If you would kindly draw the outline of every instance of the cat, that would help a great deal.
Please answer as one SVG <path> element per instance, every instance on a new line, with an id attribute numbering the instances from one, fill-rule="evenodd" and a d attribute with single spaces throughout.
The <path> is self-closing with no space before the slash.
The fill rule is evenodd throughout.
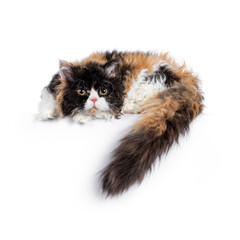
<path id="1" fill-rule="evenodd" d="M 178 142 L 179 136 L 186 133 L 192 120 L 203 111 L 203 94 L 199 86 L 200 80 L 192 71 L 188 70 L 185 63 L 180 65 L 167 53 L 133 52 L 119 52 L 115 50 L 110 52 L 96 52 L 81 61 L 70 62 L 59 60 L 59 71 L 53 77 L 49 85 L 42 90 L 40 108 L 40 117 L 44 120 L 59 117 L 71 116 L 73 120 L 79 123 L 85 123 L 95 118 L 103 118 L 107 119 L 118 118 L 124 113 L 141 114 L 139 119 L 131 128 L 128 134 L 122 138 L 119 144 L 112 154 L 112 160 L 101 173 L 101 181 L 102 191 L 108 195 L 116 195 L 125 191 L 132 185 L 143 180 L 145 173 L 151 169 L 155 160 L 168 151 L 174 142 Z"/>

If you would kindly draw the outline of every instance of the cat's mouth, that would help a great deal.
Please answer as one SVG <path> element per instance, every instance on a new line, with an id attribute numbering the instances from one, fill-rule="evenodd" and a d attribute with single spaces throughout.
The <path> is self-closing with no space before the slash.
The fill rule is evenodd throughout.
<path id="1" fill-rule="evenodd" d="M 95 107 L 95 106 L 93 107 L 87 111 L 89 112 L 87 113 L 94 114 L 99 110 Z"/>

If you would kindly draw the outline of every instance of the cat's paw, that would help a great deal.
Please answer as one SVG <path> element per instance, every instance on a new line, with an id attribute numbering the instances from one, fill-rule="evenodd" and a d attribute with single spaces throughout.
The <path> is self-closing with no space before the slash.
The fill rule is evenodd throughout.
<path id="1" fill-rule="evenodd" d="M 114 116 L 109 116 L 104 118 L 106 122 L 111 122 L 114 118 Z"/>
<path id="2" fill-rule="evenodd" d="M 114 115 L 109 112 L 97 112 L 95 115 L 96 118 L 101 119 L 105 119 L 107 121 L 111 121 L 114 117 Z"/>
<path id="3" fill-rule="evenodd" d="M 38 118 L 39 120 L 43 120 L 43 121 L 45 120 L 54 119 L 58 116 L 56 116 L 56 112 L 51 110 L 49 111 L 44 111 L 39 113 Z"/>
<path id="4" fill-rule="evenodd" d="M 114 117 L 112 114 L 109 113 L 104 115 L 104 119 L 107 121 L 112 121 Z"/>
<path id="5" fill-rule="evenodd" d="M 92 120 L 93 118 L 94 117 L 90 115 L 86 115 L 81 113 L 77 113 L 72 117 L 75 122 L 82 123 L 86 123 Z"/>
<path id="6" fill-rule="evenodd" d="M 43 101 L 42 101 L 39 106 L 39 110 L 38 119 L 40 120 L 44 120 L 53 119 L 57 117 L 58 115 L 58 107 L 57 109 L 56 105 L 45 105 L 47 104 Z"/>

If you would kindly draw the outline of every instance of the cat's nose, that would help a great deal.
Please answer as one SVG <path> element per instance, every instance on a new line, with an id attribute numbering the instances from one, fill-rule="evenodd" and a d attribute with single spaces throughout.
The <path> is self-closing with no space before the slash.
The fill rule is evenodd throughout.
<path id="1" fill-rule="evenodd" d="M 97 100 L 97 98 L 92 98 L 91 100 L 95 105 L 95 103 Z"/>

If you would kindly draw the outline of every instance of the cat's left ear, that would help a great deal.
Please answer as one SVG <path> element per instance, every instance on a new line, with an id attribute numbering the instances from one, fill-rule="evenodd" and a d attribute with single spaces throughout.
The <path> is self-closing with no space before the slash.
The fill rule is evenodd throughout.
<path id="1" fill-rule="evenodd" d="M 68 62 L 64 60 L 59 60 L 59 72 L 60 78 L 64 81 L 74 81 L 71 67 L 71 63 Z"/>
<path id="2" fill-rule="evenodd" d="M 116 77 L 117 73 L 119 70 L 119 62 L 117 60 L 113 60 L 109 62 L 104 65 L 105 72 L 106 74 L 109 78 L 113 78 Z"/>

